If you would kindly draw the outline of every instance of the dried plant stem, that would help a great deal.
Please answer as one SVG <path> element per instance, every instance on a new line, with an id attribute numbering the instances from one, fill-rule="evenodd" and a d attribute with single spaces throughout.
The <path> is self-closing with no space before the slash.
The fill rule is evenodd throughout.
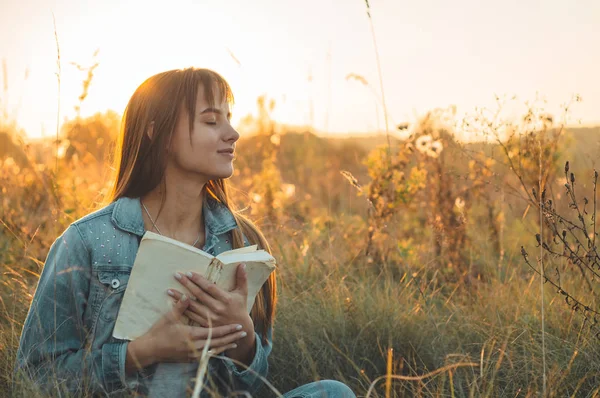
<path id="1" fill-rule="evenodd" d="M 582 308 L 585 313 L 589 313 L 595 316 L 600 315 L 600 312 L 596 311 L 564 290 L 562 288 L 560 284 L 556 282 L 544 275 L 544 276 L 541 275 L 538 268 L 534 267 L 531 263 L 528 258 L 528 254 L 522 245 L 521 249 L 521 253 L 527 265 L 536 273 L 541 276 L 545 283 L 549 283 L 556 288 L 558 293 L 565 296 L 566 303 L 572 307 L 576 311 Z M 593 326 L 599 322 L 595 321 Z M 600 331 L 597 337 L 600 337 Z"/>
<path id="2" fill-rule="evenodd" d="M 386 375 L 385 396 L 386 398 L 390 398 L 391 396 L 392 373 L 393 353 L 393 348 L 389 347 L 391 348 L 388 348 L 387 358 Z"/>
<path id="3" fill-rule="evenodd" d="M 204 379 L 208 368 L 209 358 L 210 360 L 209 348 L 212 338 L 212 331 L 213 331 L 211 319 L 208 317 L 209 327 L 209 332 L 208 337 L 202 351 L 196 376 L 195 385 L 192 394 L 192 398 L 199 398 L 204 385 Z"/>
<path id="4" fill-rule="evenodd" d="M 332 100 L 332 90 L 331 67 L 331 43 L 330 43 L 326 54 L 327 76 L 327 105 L 325 113 L 324 130 L 329 133 L 329 118 L 331 110 Z"/>
<path id="5" fill-rule="evenodd" d="M 592 246 L 595 251 L 596 247 L 596 237 L 597 233 L 596 231 L 597 203 L 597 186 L 598 174 L 597 170 L 594 170 L 593 189 L 593 213 L 592 217 L 593 227 L 592 242 Z"/>
<path id="6" fill-rule="evenodd" d="M 366 398 L 370 397 L 377 383 L 382 380 L 389 378 L 397 380 L 408 381 L 420 381 L 446 371 L 450 371 L 457 368 L 464 367 L 476 367 L 480 365 L 476 363 L 467 362 L 463 362 L 445 366 L 423 375 L 419 376 L 408 376 L 394 375 L 388 376 L 387 374 L 378 377 L 371 383 L 367 392 L 365 396 Z"/>
<path id="7" fill-rule="evenodd" d="M 546 361 L 545 338 L 545 319 L 544 296 L 545 273 L 543 260 L 544 252 L 543 245 L 544 244 L 540 244 L 540 257 L 539 262 L 541 279 L 540 277 L 541 301 L 541 314 L 542 344 L 542 362 L 543 370 L 542 375 L 543 377 L 542 396 L 546 398 L 546 386 L 547 382 L 546 377 Z M 542 142 L 543 137 L 542 136 L 538 142 L 539 146 L 539 186 L 538 186 L 540 194 L 538 195 L 539 203 L 539 214 L 540 236 L 540 241 L 543 243 L 543 229 L 544 223 L 542 195 L 541 193 L 544 192 L 544 188 L 542 180 Z"/>
<path id="8" fill-rule="evenodd" d="M 54 13 L 52 13 L 55 39 L 57 52 L 57 74 L 56 72 L 57 80 L 57 107 L 56 130 L 56 142 L 55 171 L 55 175 L 59 174 L 58 173 L 58 157 L 59 135 L 60 114 L 61 98 L 61 64 L 60 49 L 55 18 Z"/>
<path id="9" fill-rule="evenodd" d="M 385 125 L 387 144 L 388 142 L 388 155 L 391 162 L 391 143 L 389 135 L 388 114 L 387 108 L 385 100 L 383 79 L 382 75 L 380 58 L 374 28 L 372 17 L 370 11 L 370 6 L 368 0 L 365 0 L 366 5 L 367 9 L 367 14 L 369 19 L 372 36 L 376 58 L 376 62 L 377 64 L 379 81 L 380 85 L 381 97 L 383 108 Z"/>

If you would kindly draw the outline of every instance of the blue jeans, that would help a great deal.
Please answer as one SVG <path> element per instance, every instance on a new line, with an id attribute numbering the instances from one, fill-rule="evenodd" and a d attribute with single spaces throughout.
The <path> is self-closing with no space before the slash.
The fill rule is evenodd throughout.
<path id="1" fill-rule="evenodd" d="M 357 398 L 349 387 L 339 381 L 329 380 L 320 381 L 309 383 L 296 388 L 282 395 L 287 398 Z"/>

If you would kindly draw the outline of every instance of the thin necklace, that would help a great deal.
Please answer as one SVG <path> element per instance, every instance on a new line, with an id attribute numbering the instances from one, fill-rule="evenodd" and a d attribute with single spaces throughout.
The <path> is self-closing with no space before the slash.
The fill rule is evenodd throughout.
<path id="1" fill-rule="evenodd" d="M 160 235 L 164 236 L 161 232 L 160 230 L 153 219 L 144 203 L 140 201 L 145 211 L 148 216 L 154 227 Z M 201 231 L 197 238 L 192 245 L 192 246 L 196 246 L 196 245 L 200 239 L 202 233 Z"/>

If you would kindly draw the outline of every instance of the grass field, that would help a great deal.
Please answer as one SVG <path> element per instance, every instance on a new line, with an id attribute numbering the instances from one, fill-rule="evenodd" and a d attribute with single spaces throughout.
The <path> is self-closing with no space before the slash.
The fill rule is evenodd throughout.
<path id="1" fill-rule="evenodd" d="M 281 393 L 314 379 L 337 379 L 349 385 L 358 396 L 479 397 L 540 397 L 545 389 L 549 397 L 594 397 L 600 394 L 600 346 L 593 318 L 566 301 L 549 282 L 541 295 L 540 278 L 526 264 L 520 250 L 524 246 L 534 267 L 540 255 L 535 236 L 540 230 L 539 210 L 528 192 L 542 180 L 559 213 L 570 217 L 562 170 L 566 156 L 580 179 L 578 201 L 595 193 L 589 180 L 600 135 L 595 130 L 585 135 L 590 144 L 579 148 L 577 132 L 550 133 L 554 128 L 527 130 L 531 140 L 501 141 L 467 145 L 454 140 L 450 130 L 437 125 L 432 114 L 413 129 L 413 137 L 406 141 L 392 140 L 389 148 L 384 137 L 342 140 L 316 137 L 309 132 L 278 132 L 262 123 L 254 136 L 241 138 L 235 175 L 231 178 L 236 203 L 262 228 L 278 260 L 280 294 L 269 380 Z M 11 373 L 22 325 L 49 246 L 68 224 L 95 208 L 107 192 L 109 176 L 106 159 L 118 120 L 115 114 L 99 114 L 92 118 L 76 120 L 62 130 L 58 147 L 51 141 L 25 145 L 11 130 L 0 131 L 6 145 L 0 147 L 0 224 L 0 395 L 31 396 L 30 385 L 11 385 Z M 589 284 L 568 260 L 544 254 L 547 275 L 561 274 L 560 288 L 597 310 L 597 279 Z M 589 204 L 585 222 L 593 215 Z"/>

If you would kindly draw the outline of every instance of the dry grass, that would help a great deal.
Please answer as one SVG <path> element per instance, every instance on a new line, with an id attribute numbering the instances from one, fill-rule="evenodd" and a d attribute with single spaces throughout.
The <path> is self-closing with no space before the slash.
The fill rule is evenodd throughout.
<path id="1" fill-rule="evenodd" d="M 372 149 L 356 142 L 321 139 L 307 132 L 286 134 L 268 117 L 276 103 L 259 98 L 259 120 L 245 120 L 257 135 L 239 142 L 240 155 L 232 181 L 235 201 L 264 229 L 280 265 L 280 294 L 269 380 L 281 392 L 314 380 L 328 378 L 345 382 L 360 396 L 426 397 L 463 396 L 540 396 L 546 375 L 547 396 L 598 396 L 600 360 L 599 342 L 580 315 L 549 287 L 545 292 L 545 357 L 547 372 L 543 372 L 542 338 L 539 282 L 520 256 L 520 247 L 534 244 L 538 228 L 528 187 L 542 171 L 536 165 L 541 153 L 546 154 L 542 165 L 544 184 L 556 202 L 552 210 L 563 214 L 568 205 L 561 204 L 560 182 L 554 182 L 564 135 L 549 132 L 510 125 L 513 136 L 493 144 L 468 146 L 456 141 L 441 112 L 433 112 L 412 128 L 412 136 L 405 142 L 386 140 L 386 145 Z M 96 207 L 107 191 L 107 169 L 105 161 L 118 127 L 118 115 L 111 112 L 65 122 L 55 141 L 30 146 L 18 140 L 13 127 L 0 131 L 4 143 L 0 157 L 0 396 L 40 396 L 31 384 L 12 384 L 12 369 L 22 325 L 50 244 L 72 222 Z M 561 288 L 583 298 L 596 297 L 582 278 L 562 267 Z M 485 123 L 495 133 L 504 127 Z M 551 137 L 543 149 L 539 137 Z M 537 117 L 534 111 L 526 116 L 529 121 Z"/>
<path id="2" fill-rule="evenodd" d="M 449 258 L 447 249 L 435 252 L 439 231 L 422 216 L 443 203 L 424 202 L 434 187 L 426 181 L 397 178 L 397 184 L 418 184 L 407 201 L 392 201 L 395 207 L 382 223 L 366 216 L 371 205 L 345 180 L 353 176 L 366 192 L 377 192 L 368 181 L 386 182 L 368 175 L 379 170 L 372 155 L 368 168 L 359 164 L 367 155 L 360 147 L 339 147 L 308 135 L 284 135 L 274 141 L 274 131 L 240 143 L 242 155 L 232 182 L 240 189 L 235 200 L 249 207 L 248 211 L 262 226 L 281 265 L 281 291 L 269 380 L 279 391 L 287 391 L 311 380 L 329 378 L 346 382 L 359 396 L 430 397 L 455 396 L 539 396 L 542 389 L 542 365 L 539 281 L 527 269 L 519 255 L 519 246 L 532 241 L 536 223 L 521 215 L 524 205 L 503 217 L 505 255 L 500 259 L 490 225 L 480 221 L 489 219 L 485 195 L 474 197 L 465 216 L 465 246 Z M 105 188 L 102 168 L 94 154 L 59 159 L 58 173 L 52 173 L 53 161 L 43 163 L 43 150 L 30 147 L 26 152 L 31 164 L 20 167 L 12 161 L 4 159 L 0 176 L 3 188 L 0 211 L 0 259 L 2 278 L 0 289 L 0 388 L 17 396 L 35 396 L 30 385 L 11 386 L 11 373 L 21 329 L 48 246 L 67 224 L 91 210 Z M 597 338 L 591 334 L 581 318 L 552 289 L 545 290 L 545 333 L 548 396 L 597 396 L 600 383 L 600 351 Z M 428 170 L 440 157 L 419 157 L 403 163 L 404 170 L 415 167 Z M 474 185 L 455 178 L 445 180 L 447 192 Z M 574 277 L 563 282 L 570 291 L 583 292 L 582 280 Z M 447 159 L 443 171 L 456 177 L 461 165 Z M 265 162 L 243 157 L 243 153 L 263 153 Z M 448 259 L 465 259 L 466 263 L 448 265 Z M 370 235 L 372 251 L 365 255 Z M 90 190 L 74 189 L 86 183 Z M 339 170 L 352 170 L 343 176 Z"/>

